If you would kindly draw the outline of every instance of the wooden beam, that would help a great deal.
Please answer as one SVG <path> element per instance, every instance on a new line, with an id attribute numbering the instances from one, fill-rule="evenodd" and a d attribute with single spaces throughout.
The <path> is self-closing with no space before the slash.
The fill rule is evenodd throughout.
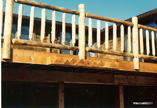
<path id="1" fill-rule="evenodd" d="M 100 20 L 97 20 L 97 48 L 99 49 L 100 48 L 101 40 L 100 28 L 101 24 Z"/>
<path id="2" fill-rule="evenodd" d="M 105 49 L 108 50 L 109 48 L 109 35 L 108 22 L 105 22 Z"/>
<path id="3" fill-rule="evenodd" d="M 72 45 L 75 46 L 76 40 L 76 15 L 72 15 Z"/>
<path id="4" fill-rule="evenodd" d="M 93 39 L 92 34 L 92 20 L 93 19 L 89 18 L 88 29 L 88 46 L 91 47 L 92 47 L 92 42 L 93 40 L 92 37 Z"/>
<path id="5" fill-rule="evenodd" d="M 68 9 L 64 8 L 51 5 L 38 2 L 34 1 L 26 0 L 15 0 L 15 2 L 24 4 L 38 7 L 43 8 L 54 10 L 67 13 L 79 15 L 79 12 L 75 10 Z"/>
<path id="6" fill-rule="evenodd" d="M 122 24 L 120 27 L 121 39 L 121 52 L 124 52 L 124 26 Z"/>
<path id="7" fill-rule="evenodd" d="M 139 28 L 151 31 L 157 32 L 157 29 L 155 28 L 149 27 L 144 25 L 138 24 L 138 28 Z"/>
<path id="8" fill-rule="evenodd" d="M 31 7 L 30 18 L 29 31 L 29 39 L 32 40 L 33 40 L 33 36 L 34 26 L 34 19 L 35 7 L 33 6 Z"/>
<path id="9" fill-rule="evenodd" d="M 41 42 L 43 42 L 45 38 L 45 34 L 46 22 L 46 9 L 44 7 L 41 12 L 41 29 L 40 33 L 41 31 L 40 36 L 41 34 L 40 38 Z"/>
<path id="10" fill-rule="evenodd" d="M 122 75 L 115 75 L 107 74 L 89 73 L 85 73 L 67 72 L 55 71 L 39 70 L 39 69 L 37 70 L 13 68 L 9 69 L 10 68 L 2 68 L 2 81 L 9 81 L 26 82 L 58 82 L 71 83 L 88 84 L 112 84 L 117 85 L 121 84 L 126 85 L 138 85 L 156 86 L 157 84 L 157 79 L 156 77 L 140 76 L 134 76 L 128 75 L 130 76 Z"/>
<path id="11" fill-rule="evenodd" d="M 3 59 L 10 59 L 11 57 L 11 44 L 12 34 L 12 30 L 13 16 L 13 0 L 6 0 L 5 17 L 4 32 L 4 37 L 3 52 Z"/>
<path id="12" fill-rule="evenodd" d="M 114 22 L 113 27 L 113 50 L 116 51 L 117 49 L 117 26 Z"/>
<path id="13" fill-rule="evenodd" d="M 64 108 L 64 82 L 59 82 L 59 108 Z"/>
<path id="14" fill-rule="evenodd" d="M 124 96 L 123 89 L 123 85 L 119 85 L 119 92 L 120 104 L 120 108 L 124 108 Z"/>
<path id="15" fill-rule="evenodd" d="M 63 13 L 62 20 L 62 44 L 65 45 L 65 43 L 66 39 L 65 41 L 66 35 L 66 13 Z"/>
<path id="16" fill-rule="evenodd" d="M 51 35 L 51 41 L 54 45 L 55 42 L 56 34 L 56 11 L 53 11 L 52 14 L 52 22 Z"/>

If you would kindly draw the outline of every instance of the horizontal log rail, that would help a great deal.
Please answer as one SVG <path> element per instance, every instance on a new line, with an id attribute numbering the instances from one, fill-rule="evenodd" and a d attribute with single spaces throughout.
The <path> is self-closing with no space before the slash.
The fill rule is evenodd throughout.
<path id="1" fill-rule="evenodd" d="M 64 8 L 51 5 L 38 2 L 27 0 L 13 0 L 17 3 L 21 3 L 24 4 L 38 7 L 43 8 L 54 10 L 67 13 L 79 15 L 79 11 L 68 9 Z"/>
<path id="2" fill-rule="evenodd" d="M 86 17 L 95 19 L 100 20 L 107 21 L 111 22 L 116 23 L 127 25 L 132 27 L 133 25 L 133 23 L 131 22 L 121 20 L 107 17 L 97 15 L 88 13 L 86 13 Z"/>
<path id="3" fill-rule="evenodd" d="M 157 32 L 157 29 L 150 27 L 139 24 L 138 23 L 138 28 L 144 29 L 152 31 Z"/>
<path id="4" fill-rule="evenodd" d="M 56 44 L 48 43 L 39 42 L 27 40 L 15 39 L 13 39 L 12 42 L 13 44 L 20 45 L 26 45 L 40 47 L 54 48 L 64 50 L 68 50 L 79 51 L 79 48 L 77 47 L 65 45 Z"/>

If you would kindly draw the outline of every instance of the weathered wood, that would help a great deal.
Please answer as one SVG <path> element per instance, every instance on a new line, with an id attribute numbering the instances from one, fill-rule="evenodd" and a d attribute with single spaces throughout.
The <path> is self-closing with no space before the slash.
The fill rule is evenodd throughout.
<path id="1" fill-rule="evenodd" d="M 75 46 L 76 40 L 76 15 L 72 15 L 72 45 Z"/>
<path id="2" fill-rule="evenodd" d="M 41 31 L 40 38 L 41 42 L 43 42 L 45 37 L 45 33 L 46 21 L 46 10 L 47 9 L 43 8 L 41 14 Z"/>
<path id="3" fill-rule="evenodd" d="M 50 71 L 44 70 L 44 73 L 43 70 L 18 69 L 13 68 L 13 69 L 6 68 L 2 68 L 2 81 L 9 81 L 26 82 L 58 82 L 71 83 L 88 84 L 112 84 L 119 85 L 117 84 L 130 85 L 136 85 L 151 86 L 156 86 L 157 84 L 157 78 L 155 77 L 151 77 L 145 76 L 147 77 L 135 76 L 117 75 L 102 74 L 94 73 L 80 73 L 72 72 Z"/>
<path id="4" fill-rule="evenodd" d="M 143 29 L 140 29 L 140 54 L 144 54 L 144 48 L 143 35 Z"/>
<path id="5" fill-rule="evenodd" d="M 85 59 L 85 5 L 84 4 L 80 4 L 79 7 L 79 13 L 80 11 L 79 20 L 79 59 Z"/>
<path id="6" fill-rule="evenodd" d="M 113 50 L 116 51 L 117 49 L 117 26 L 114 22 L 113 27 Z"/>
<path id="7" fill-rule="evenodd" d="M 65 24 L 66 20 L 66 13 L 63 13 L 62 20 L 62 44 L 65 45 L 65 41 L 66 31 L 66 22 Z"/>
<path id="8" fill-rule="evenodd" d="M 147 55 L 151 54 L 150 53 L 150 49 L 149 36 L 149 32 L 150 31 L 146 30 L 146 47 Z"/>
<path id="9" fill-rule="evenodd" d="M 54 45 L 56 34 L 56 11 L 53 11 L 52 14 L 52 23 L 51 34 L 52 38 L 51 36 L 51 41 Z"/>
<path id="10" fill-rule="evenodd" d="M 129 25 L 128 30 L 128 53 L 131 53 L 131 27 Z"/>
<path id="11" fill-rule="evenodd" d="M 74 47 L 74 44 L 72 43 L 72 39 L 70 42 L 70 46 Z M 71 49 L 70 51 L 70 55 L 73 55 L 74 53 Z"/>
<path id="12" fill-rule="evenodd" d="M 68 50 L 79 51 L 79 49 L 80 48 L 66 45 L 55 44 L 49 43 L 36 42 L 36 41 L 22 40 L 14 39 L 12 40 L 13 44 L 26 45 L 32 46 L 43 47 L 51 48 L 55 48 L 63 50 L 64 48 L 64 50 Z"/>
<path id="13" fill-rule="evenodd" d="M 114 51 L 104 50 L 92 48 L 87 47 L 86 50 L 88 52 L 100 53 L 104 54 L 108 54 L 120 56 L 133 57 L 135 56 L 132 54 L 119 52 Z"/>
<path id="14" fill-rule="evenodd" d="M 100 20 L 97 20 L 97 47 L 100 48 L 101 35 L 100 34 Z"/>
<path id="15" fill-rule="evenodd" d="M 92 35 L 92 20 L 93 19 L 89 18 L 88 29 L 88 33 L 89 31 L 88 36 L 88 46 L 91 47 L 92 47 L 92 40 L 93 42 Z"/>
<path id="16" fill-rule="evenodd" d="M 152 30 L 151 34 L 152 38 L 152 55 L 155 56 L 155 43 L 154 32 Z"/>
<path id="17" fill-rule="evenodd" d="M 132 21 L 134 25 L 132 30 L 133 42 L 133 47 L 134 61 L 134 69 L 139 69 L 139 50 L 138 37 L 138 27 L 137 23 L 138 25 L 138 21 L 137 17 L 134 17 L 133 16 Z"/>
<path id="18" fill-rule="evenodd" d="M 124 52 L 124 26 L 122 24 L 120 27 L 121 39 L 121 52 Z"/>
<path id="19" fill-rule="evenodd" d="M 31 7 L 30 18 L 29 31 L 29 39 L 32 40 L 33 40 L 33 36 L 34 26 L 34 19 L 35 7 L 33 6 Z"/>
<path id="20" fill-rule="evenodd" d="M 19 6 L 18 14 L 18 18 L 17 31 L 17 36 L 16 34 L 17 37 L 15 38 L 20 39 L 21 35 L 22 23 L 22 19 L 23 9 L 23 5 L 21 3 Z"/>
<path id="21" fill-rule="evenodd" d="M 86 17 L 95 19 L 102 20 L 115 23 L 118 23 L 130 26 L 132 27 L 133 25 L 133 23 L 131 22 L 120 20 L 112 18 L 110 18 L 106 17 L 93 14 L 87 13 L 86 12 Z"/>
<path id="22" fill-rule="evenodd" d="M 4 5 L 3 0 L 0 0 L 0 2 L 1 14 L 0 13 L 1 19 L 0 17 L 1 26 L 0 24 L 1 29 L 0 30 L 1 30 L 0 34 L 1 32 L 1 36 L 2 38 L 3 30 L 3 11 Z"/>
<path id="23" fill-rule="evenodd" d="M 155 28 L 149 27 L 144 25 L 138 24 L 138 28 L 145 29 L 151 31 L 157 32 L 157 29 Z"/>
<path id="24" fill-rule="evenodd" d="M 124 96 L 123 89 L 123 85 L 119 85 L 119 92 L 120 104 L 120 108 L 124 108 Z"/>
<path id="25" fill-rule="evenodd" d="M 79 12 L 75 10 L 68 9 L 64 8 L 51 5 L 38 2 L 27 0 L 15 0 L 15 2 L 24 4 L 38 7 L 43 8 L 54 10 L 67 13 L 79 15 Z"/>
<path id="26" fill-rule="evenodd" d="M 109 48 L 109 35 L 108 22 L 105 22 L 105 49 L 108 50 Z"/>
<path id="27" fill-rule="evenodd" d="M 3 52 L 3 59 L 10 59 L 11 55 L 10 56 L 11 52 L 11 43 L 12 33 L 12 29 L 13 15 L 13 0 L 6 0 L 5 17 L 4 32 L 4 37 Z"/>
<path id="28" fill-rule="evenodd" d="M 59 82 L 59 108 L 64 108 L 64 82 Z"/>

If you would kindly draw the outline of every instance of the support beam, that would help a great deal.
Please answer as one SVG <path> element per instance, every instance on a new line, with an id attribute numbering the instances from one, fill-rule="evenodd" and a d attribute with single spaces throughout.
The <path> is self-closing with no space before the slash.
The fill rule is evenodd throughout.
<path id="1" fill-rule="evenodd" d="M 4 5 L 3 0 L 0 0 L 0 2 L 1 14 L 0 12 L 1 20 L 0 18 L 1 26 L 0 24 L 1 30 L 0 28 L 1 32 L 0 33 L 2 34 L 0 34 L 2 38 L 3 30 L 3 11 Z"/>
<path id="2" fill-rule="evenodd" d="M 10 53 L 11 55 L 11 43 L 12 33 L 12 29 L 13 15 L 13 0 L 7 0 L 6 3 L 5 18 L 4 33 L 4 37 L 3 52 L 3 59 L 10 59 L 11 57 Z"/>
<path id="3" fill-rule="evenodd" d="M 124 108 L 124 98 L 123 85 L 119 85 L 119 92 L 120 104 L 120 108 Z"/>
<path id="4" fill-rule="evenodd" d="M 64 108 L 64 82 L 59 82 L 59 108 Z"/>

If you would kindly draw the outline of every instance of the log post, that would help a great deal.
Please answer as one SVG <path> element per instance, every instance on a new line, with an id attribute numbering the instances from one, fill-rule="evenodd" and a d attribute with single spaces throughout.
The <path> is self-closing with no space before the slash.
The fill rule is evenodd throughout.
<path id="1" fill-rule="evenodd" d="M 123 92 L 124 94 L 123 89 L 123 85 L 119 85 L 119 96 L 120 104 L 120 108 L 124 108 L 124 95 Z"/>
<path id="2" fill-rule="evenodd" d="M 1 36 L 2 38 L 3 30 L 3 9 L 4 5 L 3 0 L 0 0 L 1 13 L 0 15 L 1 17 L 0 21 L 1 23 L 0 27 L 1 25 L 1 29 L 0 30 L 1 30 L 0 34 L 1 32 Z"/>
<path id="3" fill-rule="evenodd" d="M 85 5 L 84 4 L 80 4 L 79 7 L 79 13 L 80 11 L 79 18 L 79 59 L 85 59 Z"/>
<path id="4" fill-rule="evenodd" d="M 12 33 L 12 29 L 13 15 L 13 0 L 6 0 L 6 6 L 5 10 L 6 8 L 5 14 L 5 18 L 4 33 L 4 37 L 3 52 L 3 59 L 10 59 L 11 57 L 10 52 L 11 54 L 11 45 Z"/>
<path id="5" fill-rule="evenodd" d="M 133 32 L 132 30 L 133 34 L 132 32 L 133 38 L 133 47 L 134 61 L 134 69 L 137 69 L 138 71 L 139 67 L 139 51 L 138 38 L 138 21 L 137 17 L 133 17 L 132 20 L 133 25 L 134 23 L 133 28 Z"/>
<path id="6" fill-rule="evenodd" d="M 64 108 L 64 82 L 59 82 L 59 108 Z"/>

